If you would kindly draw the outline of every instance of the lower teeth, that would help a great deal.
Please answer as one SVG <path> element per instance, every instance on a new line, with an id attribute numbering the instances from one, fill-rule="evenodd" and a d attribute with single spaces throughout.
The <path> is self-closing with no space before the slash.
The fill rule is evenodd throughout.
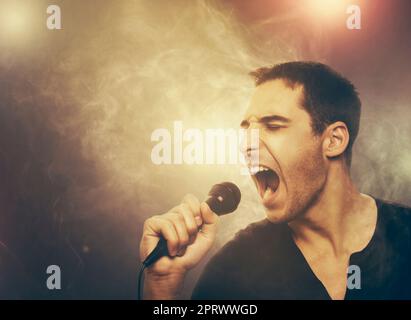
<path id="1" fill-rule="evenodd" d="M 273 193 L 275 192 L 271 189 L 273 188 L 267 187 L 267 189 L 265 191 L 264 195 L 268 193 Z"/>

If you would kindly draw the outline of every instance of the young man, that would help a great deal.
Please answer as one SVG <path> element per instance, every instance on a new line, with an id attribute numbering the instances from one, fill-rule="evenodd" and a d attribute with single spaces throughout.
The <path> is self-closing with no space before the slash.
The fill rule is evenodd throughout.
<path id="1" fill-rule="evenodd" d="M 411 266 L 411 210 L 390 204 L 358 192 L 350 177 L 351 152 L 359 127 L 361 103 L 354 87 L 349 81 L 323 64 L 307 62 L 290 62 L 254 71 L 257 87 L 241 125 L 245 129 L 260 129 L 259 167 L 253 178 L 266 211 L 266 219 L 250 225 L 222 248 L 208 263 L 193 293 L 193 299 L 374 299 L 411 298 L 411 277 L 408 271 Z M 171 257 L 163 257 L 147 270 L 145 298 L 153 299 L 160 298 L 166 299 L 179 298 L 186 272 L 197 264 L 210 248 L 215 238 L 218 218 L 205 203 L 200 203 L 193 195 L 187 195 L 179 206 L 162 215 L 154 216 L 145 222 L 140 249 L 142 260 L 154 248 L 160 234 L 166 238 Z M 347 289 L 347 268 L 355 266 L 358 284 L 352 289 Z M 247 145 L 244 151 L 249 155 L 252 151 Z"/>

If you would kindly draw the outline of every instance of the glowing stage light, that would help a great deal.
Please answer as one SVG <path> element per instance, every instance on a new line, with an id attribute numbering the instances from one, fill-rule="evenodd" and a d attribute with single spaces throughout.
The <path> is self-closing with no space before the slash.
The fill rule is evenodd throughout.
<path id="1" fill-rule="evenodd" d="M 322 19 L 332 19 L 339 15 L 344 14 L 348 5 L 348 0 L 306 0 L 305 8 L 310 13 L 315 16 Z"/>
<path id="2" fill-rule="evenodd" d="M 19 5 L 9 2 L 5 2 L 0 4 L 0 35 L 2 41 L 14 41 L 20 39 L 29 33 L 29 24 L 28 22 L 30 17 L 27 6 Z"/>
<path id="3" fill-rule="evenodd" d="M 3 20 L 4 25 L 3 25 L 5 29 L 11 32 L 20 32 L 24 30 L 25 24 L 25 17 L 19 12 L 11 12 L 11 13 L 4 15 Z"/>

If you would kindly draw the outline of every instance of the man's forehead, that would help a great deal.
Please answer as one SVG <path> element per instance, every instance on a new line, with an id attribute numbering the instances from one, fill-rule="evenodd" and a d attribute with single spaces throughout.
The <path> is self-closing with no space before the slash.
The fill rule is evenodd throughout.
<path id="1" fill-rule="evenodd" d="M 302 111 L 301 106 L 303 95 L 303 88 L 301 85 L 297 85 L 292 89 L 283 79 L 276 79 L 265 82 L 257 87 L 253 95 L 249 106 L 244 117 L 246 119 L 253 117 L 257 117 L 259 118 L 267 115 L 276 114 L 281 116 L 290 117 L 297 112 Z"/>

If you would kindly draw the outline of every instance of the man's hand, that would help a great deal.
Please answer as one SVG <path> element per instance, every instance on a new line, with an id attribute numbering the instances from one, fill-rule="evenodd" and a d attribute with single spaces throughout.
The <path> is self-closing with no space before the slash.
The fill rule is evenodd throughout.
<path id="1" fill-rule="evenodd" d="M 144 224 L 142 239 L 140 243 L 140 258 L 142 262 L 151 252 L 156 246 L 161 236 L 165 238 L 170 256 L 162 257 L 151 266 L 147 270 L 145 281 L 145 298 L 150 299 L 173 299 L 178 298 L 183 286 L 183 282 L 186 274 L 189 270 L 196 266 L 211 248 L 215 239 L 217 228 L 218 217 L 209 207 L 205 202 L 201 203 L 195 196 L 188 194 L 183 199 L 181 204 L 173 208 L 167 213 L 160 215 L 156 215 L 146 220 Z"/>

